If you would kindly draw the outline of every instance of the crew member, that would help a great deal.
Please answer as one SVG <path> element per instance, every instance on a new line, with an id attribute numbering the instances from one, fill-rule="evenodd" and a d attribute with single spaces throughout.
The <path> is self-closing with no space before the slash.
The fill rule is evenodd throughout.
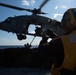
<path id="1" fill-rule="evenodd" d="M 46 34 L 42 37 L 42 39 L 39 44 L 39 48 L 40 47 L 48 45 L 48 39 L 51 38 L 53 40 L 57 38 L 57 34 L 56 34 L 50 29 L 48 29 Z"/>
<path id="2" fill-rule="evenodd" d="M 39 44 L 39 47 L 46 46 L 47 44 L 48 37 L 44 36 L 43 38 L 42 36 L 42 39 Z"/>
<path id="3" fill-rule="evenodd" d="M 56 49 L 60 52 L 59 53 L 55 50 L 53 51 L 54 53 L 57 52 L 55 56 L 55 60 L 51 70 L 51 75 L 76 75 L 76 21 L 75 17 L 76 19 L 75 13 L 76 15 L 76 9 L 70 9 L 68 10 L 64 13 L 64 14 L 61 22 L 62 26 L 66 33 L 62 36 L 59 38 L 57 39 L 59 40 L 60 38 L 61 41 L 56 42 L 57 40 L 55 40 L 53 46 L 54 44 L 55 48 L 58 48 Z M 59 44 L 57 43 L 61 42 L 63 43 L 59 46 L 58 47 Z M 58 50 L 62 49 L 61 50 L 61 51 Z M 59 56 L 60 54 L 60 58 Z M 61 59 L 62 57 L 62 61 Z M 58 45 L 55 45 L 56 44 Z M 51 50 L 51 47 L 50 48 Z"/>

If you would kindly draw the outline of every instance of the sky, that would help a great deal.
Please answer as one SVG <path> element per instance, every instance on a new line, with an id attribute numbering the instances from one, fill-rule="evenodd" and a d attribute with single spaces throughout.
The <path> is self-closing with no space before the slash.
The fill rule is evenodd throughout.
<path id="1" fill-rule="evenodd" d="M 42 9 L 43 13 L 44 12 L 49 14 L 43 15 L 42 16 L 48 17 L 52 19 L 57 19 L 55 20 L 61 21 L 63 15 L 66 10 L 70 8 L 76 8 L 76 0 L 49 0 L 49 3 L 48 1 Z M 29 43 L 30 44 L 34 37 L 32 36 L 27 36 L 27 39 L 25 40 L 19 41 L 16 36 L 16 34 L 14 34 L 10 32 L 10 33 L 0 30 L 0 45 L 23 45 L 27 43 Z M 30 9 L 39 8 L 40 4 L 45 0 L 0 0 L 0 3 L 6 3 L 11 5 L 18 6 L 22 8 Z M 0 22 L 5 20 L 6 18 L 14 16 L 23 15 L 27 15 L 25 14 L 29 15 L 32 14 L 26 11 L 20 11 L 4 7 L 0 6 Z M 36 37 L 32 44 L 33 45 L 38 45 L 41 39 L 41 37 Z M 29 30 L 31 31 L 29 32 L 33 32 L 34 25 L 31 25 Z"/>

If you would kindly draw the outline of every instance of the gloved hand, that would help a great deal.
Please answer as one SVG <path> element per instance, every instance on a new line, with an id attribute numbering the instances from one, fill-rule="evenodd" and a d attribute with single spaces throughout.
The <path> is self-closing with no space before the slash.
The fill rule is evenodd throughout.
<path id="1" fill-rule="evenodd" d="M 55 68 L 53 64 L 51 71 L 51 75 L 62 75 L 60 73 L 60 69 L 59 68 Z"/>

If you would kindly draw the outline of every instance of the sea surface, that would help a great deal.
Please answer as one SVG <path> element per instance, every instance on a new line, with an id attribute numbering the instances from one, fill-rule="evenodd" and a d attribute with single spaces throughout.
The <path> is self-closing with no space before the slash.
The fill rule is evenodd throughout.
<path id="1" fill-rule="evenodd" d="M 21 45 L 0 45 L 0 49 L 12 48 L 23 48 L 25 46 Z M 34 45 L 30 48 L 34 48 L 39 46 L 34 46 Z"/>
<path id="2" fill-rule="evenodd" d="M 19 45 L 0 45 L 0 49 L 12 48 L 20 48 L 25 46 Z"/>
<path id="3" fill-rule="evenodd" d="M 50 70 L 48 69 L 44 69 L 32 68 L 2 68 L 1 66 L 0 71 L 0 75 L 51 75 L 50 72 Z"/>
<path id="4" fill-rule="evenodd" d="M 46 69 L 34 68 L 28 68 L 24 67 L 16 68 L 12 67 L 14 68 L 10 67 L 11 68 L 5 67 L 0 67 L 0 75 L 52 75 L 50 73 L 50 69 Z M 3 45 L 0 45 L 0 49 L 11 48 L 20 48 L 25 46 L 18 45 L 16 46 L 17 45 L 8 46 L 4 45 L 6 46 Z M 33 47 L 35 47 L 34 45 Z"/>

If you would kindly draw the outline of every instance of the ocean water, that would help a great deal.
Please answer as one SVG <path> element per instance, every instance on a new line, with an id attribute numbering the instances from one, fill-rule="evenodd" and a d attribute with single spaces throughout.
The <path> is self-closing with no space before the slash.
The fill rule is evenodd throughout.
<path id="1" fill-rule="evenodd" d="M 12 48 L 21 48 L 25 46 L 21 45 L 0 45 L 0 49 Z M 30 48 L 34 48 L 39 46 L 34 46 L 34 45 Z"/>
<path id="2" fill-rule="evenodd" d="M 50 73 L 50 69 L 46 69 L 34 68 L 25 68 L 27 67 L 23 68 L 25 67 L 16 68 L 12 67 L 14 68 L 10 67 L 12 68 L 4 67 L 0 67 L 0 75 L 52 75 Z M 4 46 L 0 46 L 0 49 L 11 48 L 20 48 L 25 46 L 20 46 L 22 45 L 18 46 L 19 45 L 15 46 L 17 45 L 13 46 L 15 45 L 10 46 L 6 46 L 2 45 Z M 35 47 L 34 45 L 33 47 Z"/>
<path id="3" fill-rule="evenodd" d="M 0 75 L 51 75 L 50 72 L 51 71 L 47 69 L 43 69 L 33 68 L 0 68 Z"/>
<path id="4" fill-rule="evenodd" d="M 19 45 L 0 45 L 0 49 L 12 48 L 20 48 L 25 46 Z"/>

